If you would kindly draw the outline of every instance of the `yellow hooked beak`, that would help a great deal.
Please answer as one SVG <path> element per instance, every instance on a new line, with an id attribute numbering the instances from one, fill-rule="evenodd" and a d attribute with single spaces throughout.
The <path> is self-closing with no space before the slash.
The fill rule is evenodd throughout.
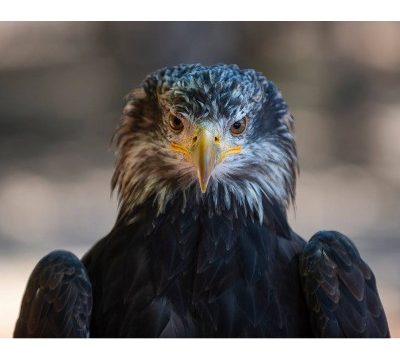
<path id="1" fill-rule="evenodd" d="M 209 131 L 205 129 L 198 130 L 198 135 L 194 137 L 194 142 L 192 146 L 190 151 L 192 160 L 197 170 L 197 174 L 200 187 L 202 193 L 206 193 L 207 186 L 212 172 L 216 166 L 219 155 L 220 149 L 218 144 L 218 140 Z"/>
<path id="2" fill-rule="evenodd" d="M 229 155 L 241 152 L 241 146 L 234 146 L 223 151 L 220 136 L 214 134 L 206 128 L 200 128 L 194 133 L 196 134 L 192 139 L 192 143 L 188 148 L 179 144 L 174 143 L 170 144 L 173 150 L 183 154 L 192 162 L 196 169 L 198 180 L 202 194 L 206 192 L 207 186 L 213 170 L 217 164 L 221 162 Z"/>

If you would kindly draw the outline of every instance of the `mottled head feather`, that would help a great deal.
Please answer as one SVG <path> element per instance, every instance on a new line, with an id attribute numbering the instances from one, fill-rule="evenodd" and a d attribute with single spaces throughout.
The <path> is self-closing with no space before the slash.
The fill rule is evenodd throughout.
<path id="1" fill-rule="evenodd" d="M 195 64 L 164 68 L 147 76 L 139 88 L 128 94 L 121 122 L 116 132 L 117 162 L 111 186 L 119 191 L 120 216 L 132 221 L 135 216 L 135 207 L 151 199 L 160 214 L 171 200 L 182 202 L 182 212 L 186 209 L 187 202 L 196 203 L 205 208 L 210 214 L 228 211 L 236 212 L 240 208 L 253 219 L 264 220 L 264 209 L 271 204 L 286 209 L 294 199 L 298 165 L 293 130 L 293 121 L 285 102 L 275 85 L 261 74 L 251 69 L 243 70 L 236 65 L 221 64 L 210 66 Z M 193 167 L 176 154 L 170 151 L 165 120 L 168 113 L 179 114 L 195 124 L 204 121 L 212 122 L 223 128 L 233 120 L 247 116 L 250 120 L 246 133 L 237 139 L 243 146 L 242 152 L 218 165 L 212 174 L 206 194 L 201 195 Z"/>

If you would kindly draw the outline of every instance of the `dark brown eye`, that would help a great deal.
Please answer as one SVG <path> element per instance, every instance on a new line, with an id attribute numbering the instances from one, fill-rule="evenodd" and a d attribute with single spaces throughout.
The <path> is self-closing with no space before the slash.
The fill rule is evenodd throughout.
<path id="1" fill-rule="evenodd" d="M 182 130 L 184 126 L 183 122 L 178 117 L 174 116 L 170 118 L 169 124 L 170 126 L 173 130 L 178 132 Z"/>
<path id="2" fill-rule="evenodd" d="M 247 119 L 245 116 L 244 118 L 240 120 L 233 123 L 230 129 L 230 132 L 235 136 L 242 134 L 246 128 L 247 124 Z"/>

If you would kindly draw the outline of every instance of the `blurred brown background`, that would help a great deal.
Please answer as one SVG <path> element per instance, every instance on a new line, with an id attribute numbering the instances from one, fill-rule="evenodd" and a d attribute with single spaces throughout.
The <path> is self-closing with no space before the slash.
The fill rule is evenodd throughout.
<path id="1" fill-rule="evenodd" d="M 245 68 L 255 68 L 274 81 L 282 91 L 296 119 L 297 140 L 301 164 L 296 211 L 291 213 L 291 224 L 303 237 L 308 238 L 319 229 L 337 229 L 353 239 L 365 259 L 375 272 L 393 336 L 400 336 L 400 169 L 400 23 L 186 23 L 182 22 L 154 23 L 23 23 L 0 23 L 0 323 L 0 336 L 11 336 L 26 282 L 32 269 L 41 256 L 55 248 L 64 248 L 81 255 L 96 241 L 110 230 L 116 216 L 116 199 L 110 196 L 110 180 L 113 169 L 113 153 L 109 147 L 111 135 L 118 121 L 124 95 L 150 72 L 158 68 L 179 63 L 236 63 Z"/>

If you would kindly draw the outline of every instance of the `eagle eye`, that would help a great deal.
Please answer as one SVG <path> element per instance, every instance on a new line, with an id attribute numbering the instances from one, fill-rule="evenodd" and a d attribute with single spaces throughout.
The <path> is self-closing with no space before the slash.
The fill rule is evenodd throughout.
<path id="1" fill-rule="evenodd" d="M 184 125 L 182 121 L 182 120 L 175 116 L 172 116 L 170 120 L 169 119 L 169 124 L 172 129 L 177 132 L 179 132 L 183 130 Z"/>
<path id="2" fill-rule="evenodd" d="M 233 123 L 230 128 L 230 131 L 232 135 L 237 136 L 243 133 L 245 130 L 247 126 L 247 117 L 245 117 L 240 120 Z"/>

